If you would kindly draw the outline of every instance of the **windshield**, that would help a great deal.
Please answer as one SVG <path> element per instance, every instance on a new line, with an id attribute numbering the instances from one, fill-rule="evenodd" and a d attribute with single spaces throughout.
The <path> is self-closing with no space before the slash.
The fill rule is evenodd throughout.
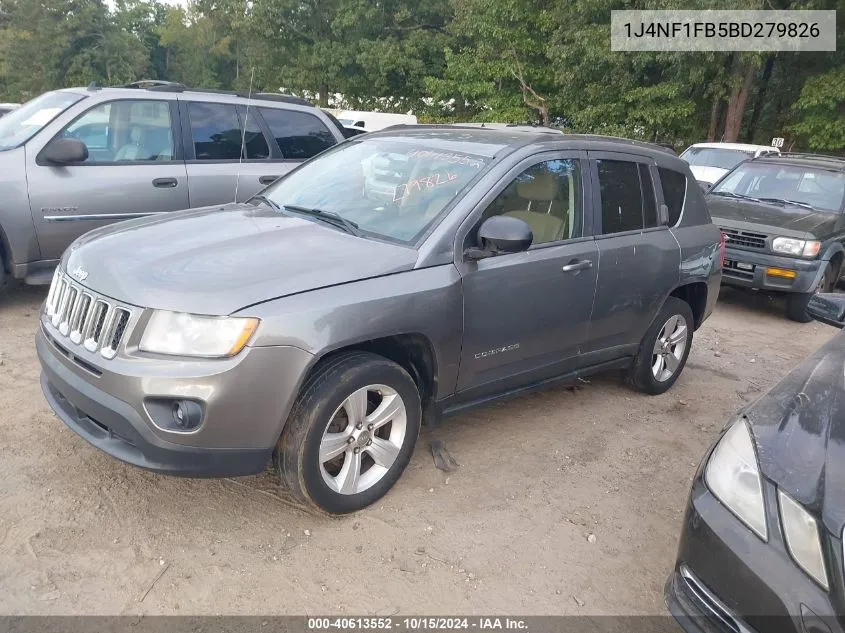
<path id="1" fill-rule="evenodd" d="M 738 167 L 721 181 L 710 193 L 716 194 L 721 193 L 732 194 L 776 201 L 785 201 L 808 205 L 816 209 L 826 211 L 840 211 L 845 197 L 845 174 L 841 173 L 808 167 L 751 162 Z"/>
<path id="2" fill-rule="evenodd" d="M 20 107 L 0 118 L 0 151 L 12 149 L 25 143 L 64 110 L 83 98 L 83 95 L 67 92 L 58 91 L 45 93 L 31 100 Z"/>
<path id="3" fill-rule="evenodd" d="M 754 156 L 755 152 L 731 149 L 700 147 L 689 147 L 680 157 L 687 161 L 690 165 L 714 167 L 729 170 L 744 160 Z"/>
<path id="4" fill-rule="evenodd" d="M 359 232 L 405 243 L 413 243 L 486 167 L 489 161 L 486 157 L 440 149 L 417 139 L 399 140 L 378 138 L 343 144 L 304 165 L 261 193 L 284 211 L 285 206 L 316 210 L 336 215 L 356 225 Z"/>

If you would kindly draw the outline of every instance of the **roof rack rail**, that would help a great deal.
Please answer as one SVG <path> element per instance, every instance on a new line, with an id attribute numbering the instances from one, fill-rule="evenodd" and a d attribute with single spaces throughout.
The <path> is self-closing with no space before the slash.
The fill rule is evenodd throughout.
<path id="1" fill-rule="evenodd" d="M 160 80 L 149 79 L 147 80 L 140 80 L 124 84 L 117 87 L 154 90 L 163 91 L 181 92 L 187 89 L 182 83 Z"/>
<path id="2" fill-rule="evenodd" d="M 845 161 L 845 157 L 812 153 L 794 152 L 781 152 L 778 154 L 772 154 L 775 156 L 787 157 L 808 158 L 839 161 Z"/>
<path id="3" fill-rule="evenodd" d="M 139 80 L 116 87 L 125 88 L 147 89 L 151 91 L 172 92 L 191 92 L 228 95 L 237 97 L 280 102 L 313 107 L 312 103 L 302 98 L 291 95 L 261 92 L 250 95 L 239 91 L 207 88 L 190 88 L 181 83 L 161 80 Z"/>

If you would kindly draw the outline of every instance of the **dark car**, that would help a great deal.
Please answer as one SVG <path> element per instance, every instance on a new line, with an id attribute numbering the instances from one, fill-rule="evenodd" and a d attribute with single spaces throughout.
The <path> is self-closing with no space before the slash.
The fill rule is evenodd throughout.
<path id="1" fill-rule="evenodd" d="M 807 303 L 814 293 L 831 291 L 845 271 L 842 265 L 845 252 L 845 159 L 818 155 L 785 154 L 765 156 L 741 163 L 719 180 L 709 192 L 706 198 L 714 223 L 720 227 L 726 239 L 726 258 L 722 284 L 787 294 L 787 315 L 795 321 L 808 322 Z"/>
<path id="2" fill-rule="evenodd" d="M 686 510 L 676 564 L 665 588 L 668 609 L 687 632 L 748 632 L 840 633 L 845 630 L 845 584 L 843 580 L 843 528 L 845 524 L 845 387 L 842 382 L 845 365 L 845 331 L 815 352 L 770 390 L 731 421 L 701 463 L 693 483 Z M 841 328 L 845 322 L 845 295 L 819 294 L 810 301 L 808 311 L 813 317 Z"/>
<path id="3" fill-rule="evenodd" d="M 431 420 L 559 380 L 607 369 L 625 369 L 631 385 L 651 395 L 667 391 L 681 374 L 696 330 L 714 307 L 720 286 L 721 240 L 686 163 L 656 146 L 610 138 L 568 135 L 545 129 L 481 129 L 468 126 L 405 126 L 352 138 L 295 169 L 249 201 L 136 220 L 96 230 L 76 240 L 66 252 L 46 301 L 37 341 L 45 395 L 56 413 L 77 433 L 111 455 L 145 468 L 191 476 L 230 476 L 261 472 L 272 458 L 297 498 L 332 512 L 351 512 L 377 500 L 397 481 L 410 458 L 424 413 Z"/>

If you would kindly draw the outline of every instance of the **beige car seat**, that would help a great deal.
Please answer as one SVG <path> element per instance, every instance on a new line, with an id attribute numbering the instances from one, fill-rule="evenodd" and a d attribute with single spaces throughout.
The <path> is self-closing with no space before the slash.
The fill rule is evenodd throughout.
<path id="1" fill-rule="evenodd" d="M 139 127 L 134 127 L 130 132 L 130 141 L 119 149 L 115 155 L 114 161 L 128 161 L 145 160 L 149 159 L 149 153 L 144 147 L 143 130 Z"/>
<path id="2" fill-rule="evenodd" d="M 523 220 L 531 227 L 534 236 L 533 243 L 541 243 L 556 241 L 564 237 L 567 223 L 560 216 L 551 214 L 553 210 L 560 211 L 560 203 L 558 199 L 558 183 L 553 174 L 540 174 L 533 177 L 530 181 L 517 183 L 517 193 L 519 197 L 528 201 L 528 209 L 506 212 L 505 215 Z"/>

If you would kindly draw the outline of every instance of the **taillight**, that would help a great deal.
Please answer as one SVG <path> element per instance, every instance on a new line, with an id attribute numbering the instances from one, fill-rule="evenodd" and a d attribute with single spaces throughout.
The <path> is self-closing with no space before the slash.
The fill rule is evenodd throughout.
<path id="1" fill-rule="evenodd" d="M 724 268 L 724 263 L 726 255 L 726 237 L 724 233 L 720 231 L 720 266 Z"/>

